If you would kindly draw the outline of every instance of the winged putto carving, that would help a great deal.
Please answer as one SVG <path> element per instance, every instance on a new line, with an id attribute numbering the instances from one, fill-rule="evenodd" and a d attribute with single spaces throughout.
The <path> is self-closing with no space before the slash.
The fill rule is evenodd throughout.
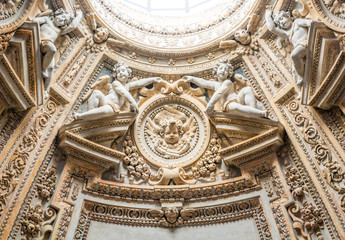
<path id="1" fill-rule="evenodd" d="M 164 106 L 164 109 L 157 114 L 151 119 L 150 117 L 146 124 L 145 131 L 151 143 L 152 150 L 156 152 L 159 155 L 165 158 L 176 158 L 189 152 L 191 146 L 191 142 L 194 137 L 195 133 L 197 129 L 196 121 L 194 117 L 183 112 L 183 109 L 178 108 L 178 105 L 171 106 Z"/>

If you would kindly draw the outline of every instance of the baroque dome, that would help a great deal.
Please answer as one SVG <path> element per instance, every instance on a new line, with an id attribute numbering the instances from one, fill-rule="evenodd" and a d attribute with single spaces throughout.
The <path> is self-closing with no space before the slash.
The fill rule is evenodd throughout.
<path id="1" fill-rule="evenodd" d="M 213 1 L 209 8 L 184 14 L 168 14 L 163 14 L 138 8 L 128 3 L 121 0 L 112 1 L 106 0 L 88 0 L 89 4 L 93 8 L 97 18 L 101 21 L 103 25 L 110 29 L 114 35 L 137 46 L 148 49 L 152 49 L 165 52 L 188 51 L 195 49 L 199 49 L 226 38 L 233 34 L 235 30 L 244 25 L 247 18 L 256 9 L 258 1 L 254 0 L 244 1 L 245 0 L 229 1 L 225 0 Z"/>

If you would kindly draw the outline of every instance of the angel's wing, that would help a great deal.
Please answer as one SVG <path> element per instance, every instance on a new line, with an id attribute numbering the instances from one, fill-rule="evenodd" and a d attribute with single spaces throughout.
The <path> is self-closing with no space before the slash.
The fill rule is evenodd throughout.
<path id="1" fill-rule="evenodd" d="M 235 79 L 234 85 L 235 85 L 236 92 L 237 92 L 241 89 L 247 86 L 249 86 L 249 83 L 248 83 L 246 78 L 240 74 L 235 74 L 233 78 Z"/>
<path id="2" fill-rule="evenodd" d="M 148 119 L 146 126 L 146 130 L 147 130 L 146 132 L 152 137 L 160 137 L 159 133 L 160 129 L 151 119 Z"/>
<path id="3" fill-rule="evenodd" d="M 251 16 L 248 24 L 247 27 L 248 32 L 252 33 L 255 32 L 256 29 L 260 21 L 260 16 L 255 14 Z"/>
<path id="4" fill-rule="evenodd" d="M 60 35 L 56 40 L 54 44 L 58 50 L 55 56 L 55 62 L 59 62 L 58 61 L 66 49 L 70 41 L 70 37 L 67 35 Z"/>
<path id="5" fill-rule="evenodd" d="M 110 85 L 108 83 L 110 79 L 110 77 L 109 75 L 105 75 L 101 77 L 96 81 L 96 82 L 91 85 L 91 87 L 93 90 L 97 90 L 101 91 L 104 95 L 108 94 L 108 93 L 110 89 Z"/>
<path id="6" fill-rule="evenodd" d="M 239 45 L 238 44 L 236 41 L 232 40 L 223 40 L 225 41 L 221 41 L 219 45 L 219 47 L 224 49 L 226 48 L 233 49 L 237 49 L 235 48 Z"/>
<path id="7" fill-rule="evenodd" d="M 183 126 L 183 129 L 187 137 L 188 136 L 189 136 L 195 132 L 196 128 L 197 128 L 195 124 L 196 122 L 194 117 L 193 116 L 189 118 Z"/>
<path id="8" fill-rule="evenodd" d="M 104 95 L 108 94 L 110 87 L 108 83 L 110 76 L 106 75 L 101 77 L 96 81 L 96 82 L 92 84 L 90 89 L 88 93 L 83 98 L 83 102 L 85 102 L 91 95 L 93 91 L 93 90 L 97 90 L 101 91 Z"/>

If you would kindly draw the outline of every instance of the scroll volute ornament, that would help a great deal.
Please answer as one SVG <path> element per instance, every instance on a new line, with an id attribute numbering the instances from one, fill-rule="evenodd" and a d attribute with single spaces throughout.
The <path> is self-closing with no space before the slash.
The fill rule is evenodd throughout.
<path id="1" fill-rule="evenodd" d="M 197 217 L 198 214 L 196 209 L 181 209 L 174 207 L 167 207 L 169 208 L 164 208 L 157 210 L 150 210 L 149 213 L 151 217 L 156 219 L 159 220 L 164 219 L 164 221 L 166 221 L 170 224 L 175 224 L 179 219 L 184 220 L 186 221 L 191 219 Z"/>

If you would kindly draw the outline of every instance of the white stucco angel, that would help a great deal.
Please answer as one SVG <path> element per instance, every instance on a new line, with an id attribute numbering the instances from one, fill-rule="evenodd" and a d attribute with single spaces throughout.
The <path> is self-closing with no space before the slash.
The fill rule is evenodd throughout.
<path id="1" fill-rule="evenodd" d="M 280 11 L 276 14 L 272 14 L 272 10 L 268 8 L 265 15 L 266 23 L 268 29 L 275 34 L 285 40 L 287 40 L 292 44 L 294 49 L 291 53 L 291 57 L 293 64 L 293 76 L 294 80 L 299 88 L 302 86 L 305 68 L 305 59 L 307 51 L 307 46 L 308 32 L 312 22 L 313 21 L 308 19 L 298 18 L 293 20 L 288 12 L 284 11 Z"/>
<path id="2" fill-rule="evenodd" d="M 129 82 L 131 79 L 132 70 L 127 66 L 123 63 L 120 62 L 114 65 L 113 72 L 113 79 L 112 83 L 108 83 L 111 77 L 107 75 L 99 78 L 91 87 L 93 89 L 90 95 L 87 99 L 87 110 L 81 113 L 75 113 L 74 116 L 75 119 L 82 119 L 93 120 L 111 116 L 121 111 L 125 105 L 126 102 L 128 102 L 132 111 L 138 112 L 137 103 L 129 92 L 130 90 L 137 89 L 141 88 L 153 83 L 157 83 L 161 78 L 157 77 L 147 78 Z"/>
<path id="3" fill-rule="evenodd" d="M 64 35 L 74 30 L 80 22 L 82 18 L 82 12 L 79 10 L 76 11 L 76 16 L 63 9 L 59 9 L 54 12 L 50 11 L 47 11 L 39 15 L 31 21 L 40 23 L 41 51 L 43 54 L 43 62 L 42 64 L 43 76 L 45 79 L 44 87 L 45 85 L 45 97 L 47 97 L 48 92 L 50 83 L 52 78 L 53 71 L 55 64 L 54 57 L 57 49 L 54 43 L 60 35 Z"/>
<path id="4" fill-rule="evenodd" d="M 241 75 L 236 73 L 233 78 L 233 67 L 228 61 L 222 61 L 213 69 L 213 73 L 217 81 L 211 80 L 207 80 L 200 78 L 192 76 L 185 76 L 186 82 L 191 82 L 203 88 L 210 89 L 215 91 L 207 105 L 206 112 L 209 114 L 214 111 L 215 104 L 219 101 L 222 111 L 229 112 L 246 117 L 267 117 L 267 112 L 262 103 L 256 99 L 256 97 L 251 87 L 246 83 L 246 79 Z"/>

